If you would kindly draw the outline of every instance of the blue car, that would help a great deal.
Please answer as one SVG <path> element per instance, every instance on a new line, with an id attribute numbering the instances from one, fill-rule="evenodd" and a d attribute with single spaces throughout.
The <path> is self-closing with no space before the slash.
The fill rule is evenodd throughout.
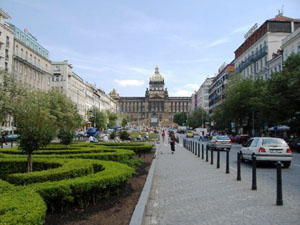
<path id="1" fill-rule="evenodd" d="M 93 127 L 89 127 L 86 132 L 87 136 L 94 136 L 98 135 L 98 130 L 97 129 Z"/>

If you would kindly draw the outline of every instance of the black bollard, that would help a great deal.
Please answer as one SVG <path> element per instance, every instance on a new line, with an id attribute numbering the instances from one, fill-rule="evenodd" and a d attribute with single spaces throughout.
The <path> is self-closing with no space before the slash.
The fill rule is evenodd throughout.
<path id="1" fill-rule="evenodd" d="M 202 152 L 202 159 L 204 159 L 204 145 L 202 143 L 202 150 L 201 148 Z"/>
<path id="2" fill-rule="evenodd" d="M 213 158 L 214 156 L 213 149 L 209 149 L 211 150 L 211 163 L 209 164 L 213 165 Z"/>
<path id="3" fill-rule="evenodd" d="M 200 143 L 198 143 L 198 157 L 200 157 Z"/>
<path id="4" fill-rule="evenodd" d="M 209 161 L 208 156 L 208 149 L 206 145 L 206 162 L 208 162 Z"/>
<path id="5" fill-rule="evenodd" d="M 229 150 L 226 150 L 226 174 L 229 174 L 230 173 L 229 168 Z"/>
<path id="6" fill-rule="evenodd" d="M 220 149 L 218 149 L 217 152 L 217 168 L 216 166 L 217 169 L 220 168 Z"/>
<path id="7" fill-rule="evenodd" d="M 238 152 L 237 155 L 237 181 L 241 181 L 241 165 L 240 167 L 241 161 L 241 152 Z"/>
<path id="8" fill-rule="evenodd" d="M 197 142 L 194 142 L 195 146 L 195 156 L 197 156 L 197 150 L 198 152 L 197 146 Z"/>
<path id="9" fill-rule="evenodd" d="M 282 192 L 282 183 L 281 168 L 281 163 L 279 160 L 277 163 L 277 196 L 276 205 L 283 205 Z"/>
<path id="10" fill-rule="evenodd" d="M 256 157 L 254 153 L 252 155 L 252 190 L 257 190 L 256 174 Z"/>
<path id="11" fill-rule="evenodd" d="M 192 140 L 192 152 L 194 155 L 194 142 Z"/>

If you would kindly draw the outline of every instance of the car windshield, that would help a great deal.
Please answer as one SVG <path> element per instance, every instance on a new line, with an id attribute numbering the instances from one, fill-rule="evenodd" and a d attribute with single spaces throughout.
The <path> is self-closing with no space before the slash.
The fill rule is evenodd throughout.
<path id="1" fill-rule="evenodd" d="M 281 139 L 269 138 L 271 139 L 263 139 L 262 144 L 264 146 L 285 146 L 287 145 L 285 141 Z"/>
<path id="2" fill-rule="evenodd" d="M 220 140 L 230 140 L 228 136 L 217 136 L 217 139 Z"/>

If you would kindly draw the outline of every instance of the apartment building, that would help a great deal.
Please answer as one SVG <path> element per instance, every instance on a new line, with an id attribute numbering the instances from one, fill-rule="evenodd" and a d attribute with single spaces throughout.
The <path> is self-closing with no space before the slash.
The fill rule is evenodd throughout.
<path id="1" fill-rule="evenodd" d="M 265 21 L 260 27 L 256 23 L 245 36 L 245 40 L 241 46 L 235 51 L 235 70 L 240 73 L 245 77 L 249 77 L 253 79 L 261 78 L 266 79 L 268 78 L 268 67 L 267 62 L 272 59 L 273 53 L 276 53 L 281 46 L 282 40 L 295 30 L 300 27 L 300 20 L 287 17 L 283 16 L 280 12 L 276 17 Z"/>
<path id="2" fill-rule="evenodd" d="M 300 27 L 299 27 L 292 33 L 282 40 L 282 44 L 281 48 L 283 51 L 283 61 L 286 61 L 289 56 L 294 53 L 295 54 L 299 53 L 300 55 Z"/>
<path id="3" fill-rule="evenodd" d="M 215 109 L 220 106 L 225 98 L 226 97 L 225 92 L 228 82 L 229 77 L 234 73 L 235 69 L 233 61 L 229 64 L 224 64 L 219 68 L 218 73 L 214 78 L 210 86 L 209 91 L 209 115 L 212 115 Z"/>
<path id="4" fill-rule="evenodd" d="M 214 79 L 215 78 L 206 78 L 202 85 L 200 87 L 197 91 L 197 105 L 198 109 L 200 107 L 206 111 L 208 114 L 209 110 L 209 90 L 212 83 Z"/>
<path id="5" fill-rule="evenodd" d="M 9 25 L 7 24 L 5 20 L 10 18 L 10 16 L 5 12 L 1 9 L 0 10 L 0 70 L 3 70 L 9 73 L 11 73 L 13 54 L 13 42 L 14 36 L 13 31 Z"/>

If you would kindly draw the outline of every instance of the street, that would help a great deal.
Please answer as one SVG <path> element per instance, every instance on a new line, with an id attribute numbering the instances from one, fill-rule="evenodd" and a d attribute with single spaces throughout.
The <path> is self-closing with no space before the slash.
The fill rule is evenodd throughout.
<path id="1" fill-rule="evenodd" d="M 300 188 L 299 190 L 300 182 L 300 153 L 293 153 L 293 157 L 291 165 L 289 169 L 283 168 L 282 171 L 283 199 L 291 201 L 300 202 Z M 276 190 L 276 166 L 272 164 L 264 164 L 257 167 L 257 188 L 267 188 L 275 194 Z M 237 173 L 237 153 L 241 150 L 241 145 L 233 144 L 229 155 L 230 167 L 230 173 Z M 252 165 L 250 161 L 245 163 L 241 163 L 241 178 L 252 180 Z M 200 136 L 194 136 L 194 138 L 187 138 L 182 134 L 176 134 L 180 140 L 180 144 L 184 143 L 183 142 L 183 137 L 187 140 L 197 141 L 197 143 L 205 144 L 203 145 L 206 146 L 206 142 L 198 142 Z M 225 171 L 226 161 L 226 152 L 220 151 L 220 169 Z M 216 166 L 217 158 L 217 152 L 214 152 L 214 166 Z M 209 163 L 211 154 L 209 150 Z M 249 183 L 249 188 L 251 188 L 251 183 Z M 285 195 L 286 192 L 289 195 Z"/>

